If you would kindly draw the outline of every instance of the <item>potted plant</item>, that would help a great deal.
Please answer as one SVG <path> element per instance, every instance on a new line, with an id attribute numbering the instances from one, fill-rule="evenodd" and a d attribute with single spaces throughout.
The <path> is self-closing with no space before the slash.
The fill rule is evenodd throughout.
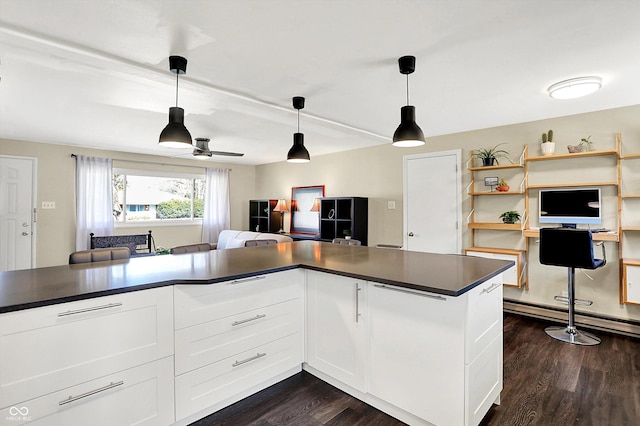
<path id="1" fill-rule="evenodd" d="M 343 229 L 343 234 L 345 239 L 351 239 L 351 233 L 349 229 L 345 229 L 344 231 Z"/>
<path id="2" fill-rule="evenodd" d="M 574 145 L 569 145 L 567 146 L 569 153 L 585 152 L 590 151 L 591 151 L 593 146 L 593 142 L 589 140 L 591 136 L 590 134 L 587 138 L 582 138 L 579 143 L 580 144 Z"/>
<path id="3" fill-rule="evenodd" d="M 553 130 L 549 130 L 547 133 L 543 133 L 542 136 L 542 140 L 541 149 L 544 156 L 548 156 L 553 154 L 555 150 L 555 144 L 553 141 Z"/>
<path id="4" fill-rule="evenodd" d="M 520 220 L 521 216 L 520 215 L 517 211 L 506 211 L 499 216 L 503 221 L 503 223 L 508 224 L 513 224 Z"/>
<path id="5" fill-rule="evenodd" d="M 482 160 L 483 166 L 491 166 L 495 164 L 499 164 L 497 158 L 501 157 L 506 158 L 511 161 L 508 156 L 510 152 L 497 148 L 504 144 L 499 144 L 492 148 L 486 148 L 480 149 L 475 151 L 474 156 Z"/>
<path id="6" fill-rule="evenodd" d="M 510 188 L 505 179 L 500 179 L 500 180 L 497 186 L 496 185 L 496 190 L 500 192 L 508 192 Z"/>

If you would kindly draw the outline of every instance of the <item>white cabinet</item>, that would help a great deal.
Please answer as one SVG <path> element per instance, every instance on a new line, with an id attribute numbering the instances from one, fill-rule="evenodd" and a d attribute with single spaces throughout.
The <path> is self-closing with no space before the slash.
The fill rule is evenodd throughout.
<path id="1" fill-rule="evenodd" d="M 640 261 L 625 261 L 623 264 L 623 271 L 624 299 L 625 303 L 640 304 Z"/>
<path id="2" fill-rule="evenodd" d="M 39 397 L 66 389 L 72 394 L 68 389 L 123 370 L 173 355 L 173 294 L 171 286 L 96 298 L 7 313 L 0 316 L 0 407 L 11 407 Z"/>
<path id="3" fill-rule="evenodd" d="M 173 357 L 167 357 L 162 359 L 60 390 L 0 410 L 0 417 L 9 423 L 22 424 L 28 419 L 30 425 L 47 426 L 92 425 L 98 426 L 117 425 L 168 425 L 174 422 Z"/>
<path id="4" fill-rule="evenodd" d="M 370 328 L 369 375 L 368 393 L 423 420 L 438 425 L 477 425 L 491 405 L 499 396 L 502 385 L 502 284 L 499 276 L 458 297 L 450 297 L 370 282 L 368 295 Z"/>
<path id="5" fill-rule="evenodd" d="M 175 299 L 176 419 L 181 420 L 205 410 L 214 411 L 260 389 L 266 383 L 295 369 L 299 371 L 304 358 L 303 271 L 298 269 L 209 285 L 179 285 L 174 287 Z"/>
<path id="6" fill-rule="evenodd" d="M 346 277 L 312 271 L 307 271 L 307 364 L 312 367 L 347 385 L 359 390 L 364 391 L 364 382 L 366 338 L 366 282 Z"/>
<path id="7" fill-rule="evenodd" d="M 474 247 L 473 248 L 465 250 L 465 254 L 471 256 L 502 260 L 511 261 L 515 262 L 515 265 L 503 272 L 503 283 L 505 286 L 520 287 L 526 284 L 526 280 L 527 276 L 526 271 L 526 251 L 522 250 L 492 248 Z"/>

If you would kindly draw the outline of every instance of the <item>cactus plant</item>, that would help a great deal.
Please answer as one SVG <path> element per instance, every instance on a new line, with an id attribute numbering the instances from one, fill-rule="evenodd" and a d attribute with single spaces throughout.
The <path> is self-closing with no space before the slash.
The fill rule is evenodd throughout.
<path id="1" fill-rule="evenodd" d="M 543 133 L 542 136 L 542 141 L 543 143 L 552 142 L 553 140 L 553 130 L 549 130 L 547 133 Z"/>

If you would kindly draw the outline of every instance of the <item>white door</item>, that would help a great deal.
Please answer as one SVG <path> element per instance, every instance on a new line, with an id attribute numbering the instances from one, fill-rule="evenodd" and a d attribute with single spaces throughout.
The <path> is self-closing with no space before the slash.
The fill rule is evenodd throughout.
<path id="1" fill-rule="evenodd" d="M 0 157 L 0 271 L 27 269 L 34 267 L 34 251 L 35 247 L 34 226 L 34 207 L 33 190 L 35 167 L 35 159 L 14 157 Z"/>
<path id="2" fill-rule="evenodd" d="M 462 237 L 460 228 L 461 220 L 461 175 L 460 168 L 461 150 L 430 153 L 404 156 L 404 246 L 406 250 L 451 254 L 461 254 Z"/>

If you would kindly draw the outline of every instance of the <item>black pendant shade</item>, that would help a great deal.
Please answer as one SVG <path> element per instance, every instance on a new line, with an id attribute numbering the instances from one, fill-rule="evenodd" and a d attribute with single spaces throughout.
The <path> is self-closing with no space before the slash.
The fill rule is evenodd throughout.
<path id="1" fill-rule="evenodd" d="M 310 156 L 308 151 L 304 145 L 304 135 L 301 133 L 294 133 L 293 138 L 293 145 L 288 152 L 287 159 L 288 162 L 298 163 L 309 162 L 310 160 Z"/>
<path id="2" fill-rule="evenodd" d="M 191 147 L 192 143 L 192 138 L 190 133 L 184 125 L 184 109 L 177 107 L 170 107 L 169 112 L 169 122 L 165 128 L 162 131 L 159 138 L 159 144 L 164 147 L 175 148 L 180 148 Z"/>
<path id="3" fill-rule="evenodd" d="M 415 107 L 409 104 L 408 74 L 415 72 L 415 56 L 402 56 L 398 61 L 400 73 L 407 75 L 407 105 L 401 108 L 401 123 L 394 133 L 393 138 L 393 145 L 399 147 L 413 147 L 425 144 L 425 138 L 421 129 L 417 124 L 415 120 Z"/>
<path id="4" fill-rule="evenodd" d="M 179 56 L 170 56 L 169 61 L 169 65 L 170 71 L 176 74 L 176 106 L 169 109 L 169 123 L 162 131 L 159 138 L 159 145 L 170 148 L 192 148 L 192 138 L 190 133 L 184 125 L 184 109 L 178 106 L 178 79 L 180 74 L 186 74 L 187 59 Z"/>
<path id="5" fill-rule="evenodd" d="M 297 96 L 299 97 L 293 97 L 293 106 L 298 112 L 298 132 L 293 134 L 293 145 L 289 151 L 287 157 L 287 162 L 296 163 L 304 163 L 310 161 L 310 156 L 308 151 L 304 145 L 304 135 L 299 132 L 299 111 L 304 108 L 305 98 Z"/>

